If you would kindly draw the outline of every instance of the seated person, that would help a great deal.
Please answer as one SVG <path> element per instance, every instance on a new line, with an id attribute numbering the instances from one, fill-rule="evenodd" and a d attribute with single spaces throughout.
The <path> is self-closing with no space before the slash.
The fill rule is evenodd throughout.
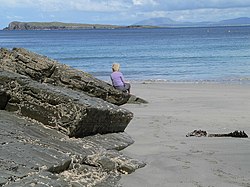
<path id="1" fill-rule="evenodd" d="M 117 63 L 115 63 L 112 65 L 112 69 L 113 73 L 112 71 L 110 78 L 111 76 L 111 79 L 113 87 L 119 90 L 123 90 L 122 91 L 130 93 L 130 89 L 131 85 L 129 83 L 125 82 L 123 75 L 120 71 L 120 65 Z"/>

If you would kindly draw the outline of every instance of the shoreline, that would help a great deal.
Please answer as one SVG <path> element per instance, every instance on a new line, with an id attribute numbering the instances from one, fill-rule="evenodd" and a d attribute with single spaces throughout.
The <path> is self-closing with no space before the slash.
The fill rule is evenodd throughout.
<path id="1" fill-rule="evenodd" d="M 200 80 L 176 80 L 158 79 L 153 79 L 137 80 L 129 79 L 129 78 L 126 80 L 132 84 L 171 84 L 213 84 L 238 85 L 250 85 L 250 77 L 241 77 L 243 78 L 233 79 L 222 79 L 214 80 L 216 79 Z M 111 84 L 111 82 L 109 78 L 106 78 L 109 76 L 101 77 L 97 76 L 96 78 Z"/>
<path id="2" fill-rule="evenodd" d="M 196 129 L 206 130 L 209 133 L 228 133 L 237 130 L 243 130 L 250 136 L 249 116 L 250 106 L 250 85 L 246 84 L 223 84 L 211 83 L 207 84 L 187 83 L 132 83 L 132 93 L 138 95 L 150 103 L 137 105 L 127 104 L 123 107 L 134 113 L 134 118 L 125 130 L 136 142 L 124 150 L 125 154 L 144 161 L 147 163 L 146 167 L 138 170 L 133 174 L 123 176 L 120 182 L 121 186 L 125 187 L 132 186 L 204 186 L 250 186 L 250 161 L 249 138 L 234 138 L 222 137 L 218 138 L 206 137 L 186 137 L 186 134 Z"/>

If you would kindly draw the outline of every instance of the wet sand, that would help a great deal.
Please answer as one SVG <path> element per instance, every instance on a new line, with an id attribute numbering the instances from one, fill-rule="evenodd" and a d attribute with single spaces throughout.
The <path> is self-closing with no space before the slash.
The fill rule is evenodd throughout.
<path id="1" fill-rule="evenodd" d="M 120 184 L 124 187 L 150 187 L 154 186 L 161 187 L 169 186 L 171 187 L 180 186 L 191 187 L 195 186 L 204 187 L 213 186 L 218 187 L 225 186 L 229 187 L 238 186 L 250 186 L 250 138 L 212 137 L 186 137 L 186 134 L 196 129 L 206 130 L 209 133 L 228 133 L 237 130 L 243 130 L 250 136 L 250 85 L 236 85 L 208 83 L 203 84 L 189 83 L 148 83 L 140 84 L 132 84 L 132 93 L 149 101 L 149 103 L 139 105 L 127 104 L 123 106 L 134 113 L 134 117 L 125 131 L 135 140 L 135 143 L 124 150 L 126 154 L 142 160 L 146 162 L 147 166 L 129 175 L 123 175 Z"/>

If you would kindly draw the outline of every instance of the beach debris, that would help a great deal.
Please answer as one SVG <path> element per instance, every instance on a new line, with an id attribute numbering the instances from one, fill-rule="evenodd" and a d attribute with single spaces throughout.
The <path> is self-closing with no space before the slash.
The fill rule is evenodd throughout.
<path id="1" fill-rule="evenodd" d="M 244 138 L 248 138 L 248 135 L 243 131 L 237 131 L 236 129 L 236 131 L 228 133 L 229 134 L 208 134 L 208 137 L 231 137 Z"/>
<path id="2" fill-rule="evenodd" d="M 224 134 L 209 134 L 205 131 L 201 130 L 194 130 L 194 131 L 187 134 L 186 137 L 192 137 L 190 136 L 201 137 L 229 137 L 244 138 L 248 138 L 248 136 L 244 131 L 240 131 L 236 130 L 236 131 Z"/>
<path id="3" fill-rule="evenodd" d="M 187 134 L 186 137 L 194 136 L 198 137 L 207 136 L 207 132 L 202 130 L 194 130 L 194 131 Z"/>

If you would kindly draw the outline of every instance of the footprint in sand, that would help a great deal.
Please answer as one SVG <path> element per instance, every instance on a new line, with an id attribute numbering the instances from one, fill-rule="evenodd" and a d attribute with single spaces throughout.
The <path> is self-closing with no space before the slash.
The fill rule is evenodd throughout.
<path id="1" fill-rule="evenodd" d="M 191 148 L 190 152 L 193 153 L 203 153 L 203 151 L 197 150 L 192 150 Z"/>
<path id="2" fill-rule="evenodd" d="M 177 150 L 179 149 L 175 146 L 167 145 L 164 146 L 167 147 L 173 150 Z"/>
<path id="3" fill-rule="evenodd" d="M 218 161 L 210 159 L 204 159 L 207 161 L 212 164 L 218 164 Z"/>

